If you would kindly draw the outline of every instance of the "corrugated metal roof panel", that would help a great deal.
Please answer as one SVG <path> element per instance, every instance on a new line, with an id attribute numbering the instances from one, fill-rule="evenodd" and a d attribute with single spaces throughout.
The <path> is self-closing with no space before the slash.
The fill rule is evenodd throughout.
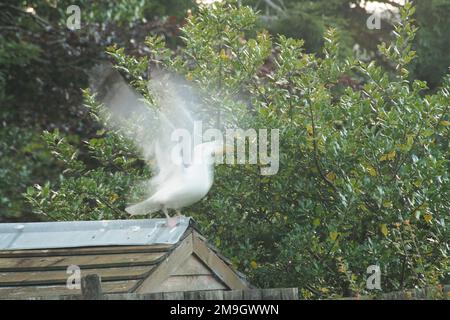
<path id="1" fill-rule="evenodd" d="M 186 217 L 180 217 L 176 226 L 172 228 L 166 227 L 166 219 L 115 220 L 103 221 L 78 221 L 56 222 L 18 223 L 10 223 L 0 224 L 0 250 L 37 249 L 63 248 L 124 245 L 174 244 L 178 242 L 190 224 L 190 218 Z"/>

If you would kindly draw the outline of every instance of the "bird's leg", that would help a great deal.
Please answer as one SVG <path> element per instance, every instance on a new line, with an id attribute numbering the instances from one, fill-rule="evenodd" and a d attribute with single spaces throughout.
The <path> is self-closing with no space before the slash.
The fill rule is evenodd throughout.
<path id="1" fill-rule="evenodd" d="M 168 221 L 169 218 L 170 220 L 170 217 L 168 213 L 168 211 L 166 207 L 163 207 L 162 209 Z"/>
<path id="2" fill-rule="evenodd" d="M 168 211 L 166 207 L 163 207 L 163 211 L 166 217 L 166 223 L 169 228 L 174 228 L 176 226 L 177 222 L 178 219 L 175 217 L 171 218 L 168 213 Z"/>

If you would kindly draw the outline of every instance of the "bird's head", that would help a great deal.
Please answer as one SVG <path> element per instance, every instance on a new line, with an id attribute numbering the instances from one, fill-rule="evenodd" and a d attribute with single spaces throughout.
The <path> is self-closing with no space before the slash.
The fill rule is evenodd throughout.
<path id="1" fill-rule="evenodd" d="M 211 141 L 213 142 L 208 142 L 197 145 L 194 149 L 194 163 L 205 164 L 214 164 L 216 157 L 222 157 L 224 153 L 230 152 L 232 149 L 231 147 L 221 142 Z"/>

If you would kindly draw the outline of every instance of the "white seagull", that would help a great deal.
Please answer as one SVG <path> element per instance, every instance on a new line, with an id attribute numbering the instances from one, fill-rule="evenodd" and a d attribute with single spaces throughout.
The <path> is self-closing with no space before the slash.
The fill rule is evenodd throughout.
<path id="1" fill-rule="evenodd" d="M 156 143 L 157 165 L 160 169 L 159 173 L 149 182 L 156 191 L 147 199 L 141 202 L 126 208 L 127 212 L 132 215 L 141 215 L 150 214 L 162 210 L 166 216 L 168 226 L 172 227 L 176 225 L 177 219 L 169 217 L 168 209 L 174 209 L 181 216 L 180 209 L 191 205 L 199 201 L 206 196 L 213 183 L 214 163 L 215 153 L 222 152 L 221 146 L 213 142 L 208 142 L 197 145 L 194 149 L 193 156 L 193 161 L 190 165 L 186 166 L 181 162 L 181 154 L 178 163 L 166 158 L 166 154 L 163 153 L 158 143 Z"/>
<path id="2" fill-rule="evenodd" d="M 223 141 L 216 141 L 201 143 L 186 148 L 186 141 L 173 141 L 173 134 L 175 130 L 184 130 L 189 133 L 189 142 L 195 141 L 194 134 L 194 121 L 192 115 L 193 109 L 198 102 L 189 88 L 166 77 L 161 78 L 155 77 L 149 84 L 149 90 L 158 97 L 157 126 L 158 133 L 152 135 L 153 142 L 142 145 L 142 141 L 138 141 L 144 152 L 144 157 L 148 160 L 152 160 L 152 171 L 156 173 L 150 180 L 148 184 L 150 191 L 150 195 L 146 200 L 130 206 L 125 209 L 130 215 L 147 215 L 162 210 L 167 218 L 167 225 L 172 228 L 176 225 L 178 217 L 170 218 L 168 210 L 173 209 L 177 211 L 177 216 L 181 216 L 180 209 L 191 205 L 199 201 L 206 196 L 213 183 L 214 169 L 214 162 L 216 154 L 221 155 L 224 150 Z M 190 159 L 186 154 L 193 155 Z M 137 140 L 146 140 L 141 138 Z"/>

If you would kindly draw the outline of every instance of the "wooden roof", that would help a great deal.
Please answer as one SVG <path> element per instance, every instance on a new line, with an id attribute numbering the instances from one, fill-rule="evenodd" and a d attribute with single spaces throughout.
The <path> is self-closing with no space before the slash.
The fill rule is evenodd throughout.
<path id="1" fill-rule="evenodd" d="M 248 285 L 243 276 L 234 271 L 229 262 L 218 254 L 193 227 L 189 227 L 180 240 L 174 244 L 129 245 L 121 246 L 113 246 L 19 250 L 0 250 L 0 299 L 20 299 L 80 294 L 80 289 L 69 289 L 66 284 L 68 277 L 67 268 L 72 265 L 80 266 L 82 275 L 93 274 L 101 275 L 103 293 L 125 293 L 172 292 L 177 291 L 247 289 Z"/>

